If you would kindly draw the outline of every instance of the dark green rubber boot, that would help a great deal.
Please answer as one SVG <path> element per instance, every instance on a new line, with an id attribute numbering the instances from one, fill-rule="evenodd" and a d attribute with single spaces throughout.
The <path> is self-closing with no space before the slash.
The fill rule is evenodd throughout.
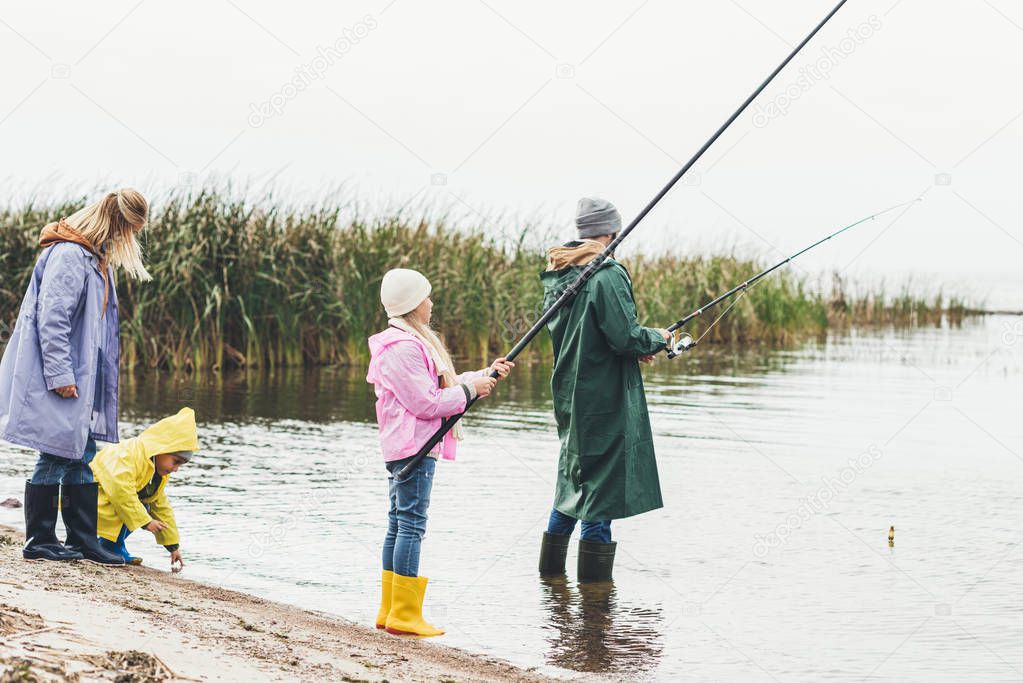
<path id="1" fill-rule="evenodd" d="M 577 573 L 577 581 L 581 583 L 594 582 L 607 582 L 612 581 L 613 567 L 617 542 L 603 543 L 581 540 L 579 542 Z"/>
<path id="2" fill-rule="evenodd" d="M 556 576 L 565 574 L 566 558 L 569 544 L 570 536 L 554 534 L 548 532 L 544 532 L 541 545 L 539 563 L 539 572 L 541 576 Z"/>

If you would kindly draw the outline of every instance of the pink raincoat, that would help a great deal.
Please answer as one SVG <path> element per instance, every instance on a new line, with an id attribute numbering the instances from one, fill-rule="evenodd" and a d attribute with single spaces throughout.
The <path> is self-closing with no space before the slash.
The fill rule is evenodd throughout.
<path id="1" fill-rule="evenodd" d="M 392 326 L 368 339 L 371 357 L 366 381 L 373 384 L 377 398 L 376 411 L 382 450 L 385 462 L 403 459 L 414 455 L 440 427 L 443 418 L 463 412 L 467 402 L 466 392 L 461 385 L 486 374 L 486 370 L 463 373 L 457 377 L 458 385 L 440 389 L 437 367 L 426 345 L 409 333 Z M 446 460 L 455 460 L 456 442 L 450 430 L 430 455 L 436 457 L 437 452 Z"/>

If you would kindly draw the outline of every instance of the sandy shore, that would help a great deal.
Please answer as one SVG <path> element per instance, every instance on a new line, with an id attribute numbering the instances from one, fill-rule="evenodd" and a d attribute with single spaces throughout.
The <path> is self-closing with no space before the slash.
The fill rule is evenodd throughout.
<path id="1" fill-rule="evenodd" d="M 25 562 L 21 557 L 22 533 L 0 525 L 0 682 L 65 680 L 141 682 L 171 680 L 435 681 L 537 681 L 549 679 L 502 662 L 450 648 L 434 640 L 404 639 L 325 615 L 192 581 L 146 567 L 104 568 L 88 563 Z"/>

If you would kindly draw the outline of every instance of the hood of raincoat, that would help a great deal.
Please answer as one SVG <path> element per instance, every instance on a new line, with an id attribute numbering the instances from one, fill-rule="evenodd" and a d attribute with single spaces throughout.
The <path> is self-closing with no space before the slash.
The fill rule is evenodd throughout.
<path id="1" fill-rule="evenodd" d="M 199 449 L 196 424 L 194 411 L 190 408 L 182 408 L 176 415 L 165 418 L 145 430 L 137 439 L 142 445 L 147 458 L 152 458 L 160 454 L 182 451 L 195 451 Z"/>
<path id="2" fill-rule="evenodd" d="M 425 346 L 415 337 L 406 331 L 391 327 L 387 327 L 386 329 L 369 337 L 368 341 L 371 357 L 368 374 L 368 381 L 372 383 L 375 379 L 377 369 L 373 359 L 378 359 L 381 352 L 392 344 L 403 341 L 411 341 L 415 342 L 427 352 L 426 355 L 432 359 Z"/>

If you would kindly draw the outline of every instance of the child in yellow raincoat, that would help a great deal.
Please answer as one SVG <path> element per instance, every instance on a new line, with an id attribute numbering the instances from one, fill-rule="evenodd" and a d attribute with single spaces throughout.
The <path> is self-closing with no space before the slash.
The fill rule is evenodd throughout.
<path id="1" fill-rule="evenodd" d="M 142 559 L 130 556 L 125 545 L 125 538 L 138 528 L 144 528 L 154 534 L 157 541 L 171 553 L 172 571 L 180 571 L 184 564 L 179 546 L 179 535 L 174 515 L 166 493 L 169 475 L 189 461 L 198 447 L 194 410 L 185 407 L 175 415 L 164 419 L 142 432 L 140 436 L 106 447 L 98 453 L 89 465 L 99 486 L 97 520 L 97 531 L 100 543 L 108 551 L 120 553 L 129 564 L 140 564 Z"/>

